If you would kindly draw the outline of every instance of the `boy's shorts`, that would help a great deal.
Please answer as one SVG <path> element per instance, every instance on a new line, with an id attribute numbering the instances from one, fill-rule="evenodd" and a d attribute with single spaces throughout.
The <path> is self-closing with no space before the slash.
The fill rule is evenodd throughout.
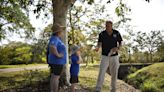
<path id="1" fill-rule="evenodd" d="M 78 83 L 79 81 L 78 76 L 72 75 L 71 75 L 70 79 L 70 83 L 73 84 L 74 83 Z"/>
<path id="2" fill-rule="evenodd" d="M 61 74 L 63 70 L 64 65 L 51 64 L 50 67 L 51 74 L 52 73 L 55 75 L 61 75 Z"/>

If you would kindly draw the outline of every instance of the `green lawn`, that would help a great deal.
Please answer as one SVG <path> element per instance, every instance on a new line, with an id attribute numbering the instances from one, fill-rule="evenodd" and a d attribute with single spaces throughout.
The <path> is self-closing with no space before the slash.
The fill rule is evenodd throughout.
<path id="1" fill-rule="evenodd" d="M 142 92 L 164 92 L 164 62 L 160 63 L 157 63 L 144 68 L 139 70 L 136 72 L 128 76 L 128 80 L 127 78 L 128 83 L 133 85 L 138 88 L 142 90 Z"/>
<path id="2" fill-rule="evenodd" d="M 30 85 L 31 88 L 31 84 L 32 85 L 39 81 L 47 79 L 46 81 L 48 84 L 43 84 L 45 85 L 47 86 L 41 87 L 47 90 L 49 89 L 49 81 L 48 82 L 49 76 L 48 78 L 49 74 L 49 73 L 48 69 L 43 69 L 41 70 L 37 70 L 23 71 L 8 73 L 0 73 L 0 91 L 7 89 L 17 89 L 23 87 L 25 87 L 29 85 Z M 90 92 L 94 92 L 96 84 L 98 73 L 98 67 L 91 66 L 87 67 L 84 66 L 82 67 L 81 68 L 79 79 L 80 81 L 79 85 L 86 89 L 92 91 Z M 108 92 L 109 90 L 109 84 L 110 84 L 109 80 L 109 76 L 107 74 L 104 82 L 103 91 L 104 92 Z M 40 92 L 38 91 L 32 91 L 35 92 Z M 37 83 L 35 86 L 38 85 Z M 40 84 L 40 85 L 44 85 L 42 84 Z M 33 90 L 35 87 L 32 89 Z M 18 90 L 17 92 L 19 92 Z"/>
<path id="3" fill-rule="evenodd" d="M 98 75 L 99 68 L 97 67 L 91 66 L 87 67 L 83 66 L 82 68 L 81 66 L 80 73 L 79 77 L 80 85 L 85 88 L 90 90 L 90 92 L 94 92 L 95 88 Z M 105 77 L 106 75 L 104 82 L 103 89 L 102 87 L 102 92 L 108 92 L 109 90 L 110 81 L 108 80 L 110 79 L 108 75 L 106 73 Z"/>
<path id="4" fill-rule="evenodd" d="M 48 65 L 46 64 L 31 64 L 25 65 L 27 64 L 24 64 L 20 65 L 0 65 L 0 69 L 13 68 L 21 68 L 34 66 L 39 66 Z"/>

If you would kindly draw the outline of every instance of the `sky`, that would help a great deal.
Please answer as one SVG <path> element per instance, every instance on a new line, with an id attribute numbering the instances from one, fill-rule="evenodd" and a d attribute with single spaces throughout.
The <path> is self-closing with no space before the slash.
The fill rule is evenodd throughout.
<path id="1" fill-rule="evenodd" d="M 150 3 L 146 2 L 144 1 L 146 0 L 125 0 L 125 2 L 131 9 L 132 10 L 129 17 L 132 19 L 130 23 L 132 24 L 130 25 L 133 25 L 136 30 L 146 31 L 157 30 L 157 29 L 161 30 L 163 29 L 164 31 L 164 0 L 151 0 Z M 36 29 L 39 30 L 43 30 L 45 26 L 46 27 L 49 23 L 52 23 L 52 18 L 48 19 L 46 24 L 44 23 L 45 21 L 40 20 L 42 19 L 36 19 L 33 15 L 32 13 L 30 16 L 31 22 Z M 114 13 L 114 9 L 117 5 L 116 6 L 116 2 L 112 1 L 111 4 L 110 4 L 105 7 L 110 7 L 109 9 L 109 13 L 114 17 L 116 17 L 113 19 L 117 19 L 116 15 Z M 102 0 L 101 2 L 106 3 L 106 0 Z M 77 4 L 79 3 L 74 3 Z M 118 0 L 114 0 L 116 1 Z"/>
<path id="2" fill-rule="evenodd" d="M 139 31 L 150 32 L 152 30 L 164 30 L 164 0 L 150 0 L 150 3 L 146 2 L 144 1 L 146 0 L 125 0 L 125 3 L 130 7 L 132 11 L 130 13 L 129 17 L 132 19 L 130 23 L 134 28 L 134 29 Z M 42 31 L 48 24 L 52 23 L 52 16 L 44 21 L 41 18 L 44 16 L 40 16 L 42 17 L 38 19 L 36 19 L 34 14 L 31 13 L 29 17 L 30 17 L 30 21 L 32 24 L 36 29 L 37 30 L 35 34 L 38 36 L 41 30 Z M 107 7 L 110 7 L 108 11 L 112 16 L 114 20 L 117 20 L 117 18 L 115 14 L 114 13 L 114 9 L 116 6 L 116 2 L 114 2 L 118 0 L 112 1 L 112 3 L 105 6 Z M 9 40 L 14 41 L 25 41 L 17 36 L 13 36 L 15 37 L 10 37 Z M 4 44 L 9 43 L 7 42 L 9 41 L 5 40 L 0 43 L 0 44 Z M 101 3 L 106 3 L 107 0 L 101 0 Z M 124 31 L 120 31 L 121 34 L 125 34 L 125 32 Z M 77 3 L 74 4 L 78 4 L 78 1 Z M 46 20 L 46 24 L 45 22 Z"/>
<path id="3" fill-rule="evenodd" d="M 163 29 L 164 31 L 164 0 L 151 0 L 150 3 L 144 2 L 143 1 L 145 0 L 127 0 L 129 1 L 128 3 L 130 6 L 132 10 L 131 16 L 132 18 L 131 24 L 135 26 L 137 30 L 144 31 L 158 30 L 156 29 L 160 30 Z"/>
<path id="4" fill-rule="evenodd" d="M 130 24 L 135 28 L 133 29 L 139 31 L 150 32 L 152 30 L 164 30 L 164 0 L 150 0 L 150 3 L 149 3 L 144 0 L 123 0 L 131 10 L 131 11 L 128 16 L 129 17 L 133 20 L 130 21 Z M 116 7 L 116 4 L 114 4 L 118 1 L 116 0 L 114 1 L 116 2 L 112 1 L 111 4 L 110 4 L 106 6 L 112 7 L 109 9 L 109 13 L 114 17 L 114 20 L 117 20 L 118 19 L 116 15 L 112 12 L 114 12 L 114 7 Z"/>

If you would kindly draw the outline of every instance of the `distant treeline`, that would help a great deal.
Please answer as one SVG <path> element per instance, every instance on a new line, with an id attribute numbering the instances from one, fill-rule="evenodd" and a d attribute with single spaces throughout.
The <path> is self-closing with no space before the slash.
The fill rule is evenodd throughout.
<path id="1" fill-rule="evenodd" d="M 46 62 L 46 58 L 45 51 L 44 49 L 36 48 L 37 45 L 36 44 L 32 45 L 26 43 L 18 42 L 11 42 L 8 44 L 4 45 L 0 47 L 0 62 L 1 66 L 3 64 L 7 65 L 10 64 L 8 65 L 13 64 L 24 64 L 39 63 L 44 63 Z"/>

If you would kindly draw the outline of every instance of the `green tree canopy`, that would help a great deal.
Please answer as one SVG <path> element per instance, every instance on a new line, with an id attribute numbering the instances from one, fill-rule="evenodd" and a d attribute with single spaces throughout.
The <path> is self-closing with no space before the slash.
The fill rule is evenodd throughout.
<path id="1" fill-rule="evenodd" d="M 7 33 L 10 32 L 15 33 L 13 32 L 20 34 L 25 34 L 25 37 L 30 37 L 34 31 L 35 30 L 32 26 L 29 20 L 28 15 L 29 12 L 28 11 L 29 7 L 28 6 L 32 4 L 32 1 L 30 0 L 0 0 L 0 40 L 4 39 L 5 38 Z M 24 30 L 21 30 L 22 29 Z"/>

